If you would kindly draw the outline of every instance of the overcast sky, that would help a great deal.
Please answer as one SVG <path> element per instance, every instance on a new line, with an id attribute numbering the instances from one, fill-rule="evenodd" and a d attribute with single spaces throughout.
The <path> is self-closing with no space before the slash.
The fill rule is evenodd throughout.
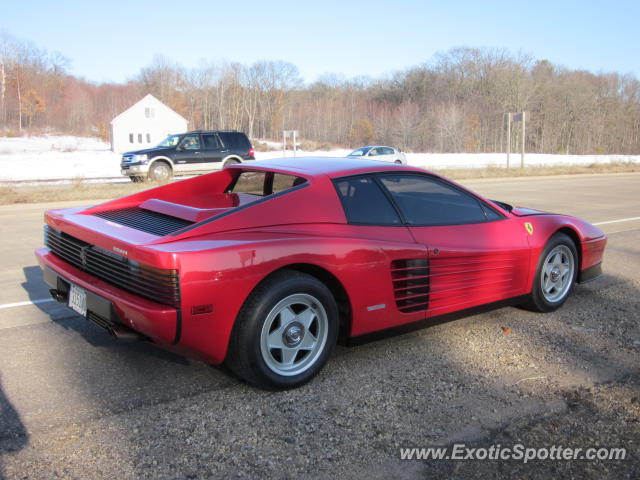
<path id="1" fill-rule="evenodd" d="M 191 0 L 186 2 L 157 0 L 59 1 L 32 0 L 27 2 L 5 1 L 0 8 L 0 28 L 15 37 L 33 41 L 38 47 L 60 52 L 70 60 L 70 72 L 89 80 L 122 82 L 134 76 L 159 53 L 187 67 L 197 67 L 205 60 L 226 60 L 249 64 L 259 60 L 286 60 L 296 65 L 306 82 L 314 81 L 321 74 L 329 72 L 351 77 L 362 75 L 376 77 L 427 62 L 435 53 L 459 46 L 506 48 L 572 68 L 603 72 L 615 71 L 640 76 L 640 1 L 546 1 L 458 1 L 454 0 L 334 1 L 210 1 Z"/>

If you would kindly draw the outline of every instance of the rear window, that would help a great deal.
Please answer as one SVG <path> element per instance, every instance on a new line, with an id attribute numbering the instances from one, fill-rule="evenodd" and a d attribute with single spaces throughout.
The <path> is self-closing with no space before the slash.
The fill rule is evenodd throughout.
<path id="1" fill-rule="evenodd" d="M 247 137 L 244 133 L 240 132 L 220 132 L 219 135 L 226 148 L 237 150 L 241 150 L 245 149 L 248 150 L 251 146 L 249 141 Z"/>
<path id="2" fill-rule="evenodd" d="M 306 183 L 306 179 L 302 177 L 272 172 L 248 171 L 243 171 L 232 183 L 227 190 L 227 193 L 234 193 L 238 194 L 242 193 L 260 196 L 267 196 L 272 194 L 276 194 L 291 188 Z"/>

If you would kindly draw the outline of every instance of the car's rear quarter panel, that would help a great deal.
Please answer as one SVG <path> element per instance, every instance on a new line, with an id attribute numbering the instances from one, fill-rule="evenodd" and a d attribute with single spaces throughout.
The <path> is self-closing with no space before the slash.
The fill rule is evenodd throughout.
<path id="1" fill-rule="evenodd" d="M 178 242 L 175 246 L 180 248 L 180 270 L 184 272 L 181 282 L 183 297 L 181 345 L 188 349 L 204 353 L 214 363 L 222 362 L 225 357 L 229 339 L 234 323 L 243 304 L 256 286 L 273 272 L 292 266 L 311 265 L 325 270 L 335 277 L 348 294 L 351 316 L 348 327 L 350 335 L 359 335 L 425 318 L 425 312 L 402 313 L 397 310 L 393 294 L 390 265 L 393 259 L 426 256 L 426 249 L 411 243 L 407 232 L 406 242 L 377 241 L 369 239 L 292 236 L 265 234 L 263 238 L 245 242 L 227 240 Z M 193 315 L 190 310 L 194 306 L 211 304 L 212 313 Z M 384 305 L 384 308 L 368 310 L 373 305 Z M 164 245 L 168 251 L 171 245 Z"/>

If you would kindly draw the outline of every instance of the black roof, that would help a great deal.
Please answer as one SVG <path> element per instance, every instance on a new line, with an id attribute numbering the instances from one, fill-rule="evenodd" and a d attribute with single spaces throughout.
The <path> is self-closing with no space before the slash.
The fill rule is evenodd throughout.
<path id="1" fill-rule="evenodd" d="M 245 133 L 237 130 L 194 130 L 192 131 L 185 132 L 182 134 L 194 134 L 199 133 L 197 134 L 210 133 Z"/>

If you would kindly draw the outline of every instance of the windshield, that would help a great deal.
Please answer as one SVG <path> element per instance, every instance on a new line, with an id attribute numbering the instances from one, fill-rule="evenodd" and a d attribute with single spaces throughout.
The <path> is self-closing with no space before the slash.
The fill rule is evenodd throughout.
<path id="1" fill-rule="evenodd" d="M 180 135 L 171 135 L 157 145 L 159 147 L 173 147 L 177 145 L 180 139 Z"/>
<path id="2" fill-rule="evenodd" d="M 354 150 L 347 156 L 363 156 L 367 154 L 367 152 L 371 149 L 368 147 L 365 147 Z"/>

